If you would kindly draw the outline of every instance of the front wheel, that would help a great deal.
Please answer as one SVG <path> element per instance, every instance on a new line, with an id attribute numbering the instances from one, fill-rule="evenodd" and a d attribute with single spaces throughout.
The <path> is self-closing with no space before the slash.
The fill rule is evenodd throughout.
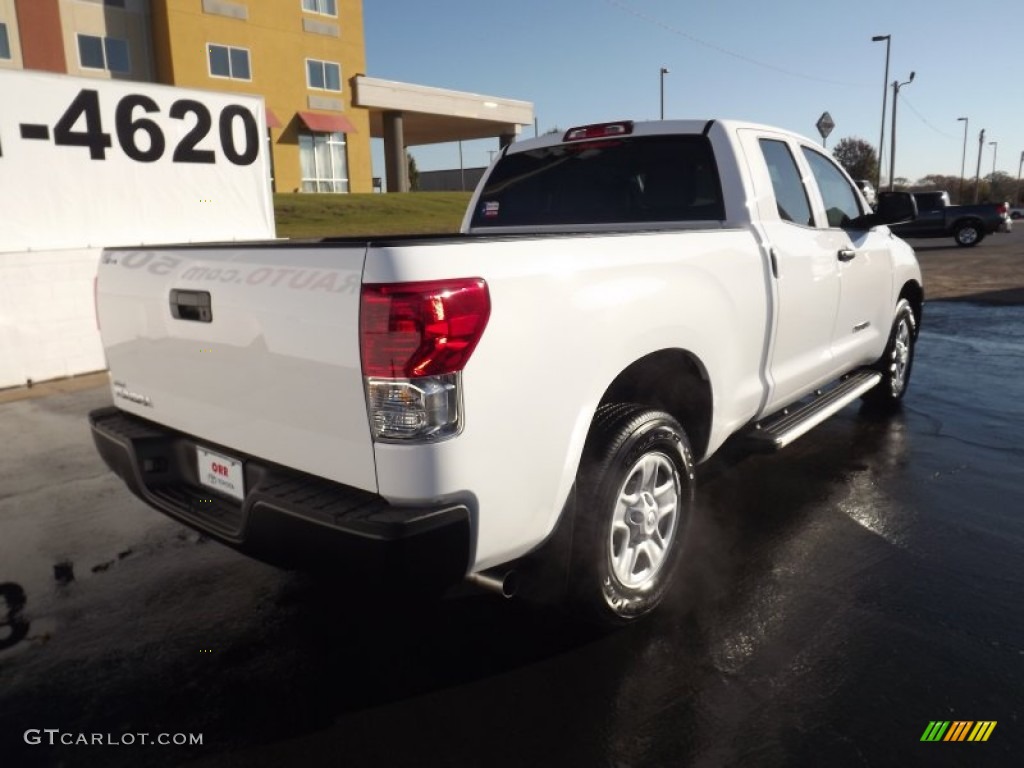
<path id="1" fill-rule="evenodd" d="M 576 529 L 573 545 L 571 582 L 573 600 L 589 617 L 606 626 L 624 625 L 652 611 L 662 600 L 676 568 L 692 512 L 694 495 L 693 456 L 684 430 L 670 414 L 632 404 L 614 404 L 600 407 L 592 424 L 576 483 Z"/>
<path id="2" fill-rule="evenodd" d="M 902 400 L 909 384 L 913 363 L 917 332 L 916 320 L 909 302 L 904 298 L 898 302 L 890 336 L 885 351 L 874 367 L 883 375 L 882 381 L 865 395 L 865 400 L 872 405 L 893 408 Z"/>
<path id="3" fill-rule="evenodd" d="M 983 230 L 977 222 L 969 222 L 958 225 L 954 235 L 955 242 L 962 247 L 972 247 L 980 243 L 984 236 Z"/>

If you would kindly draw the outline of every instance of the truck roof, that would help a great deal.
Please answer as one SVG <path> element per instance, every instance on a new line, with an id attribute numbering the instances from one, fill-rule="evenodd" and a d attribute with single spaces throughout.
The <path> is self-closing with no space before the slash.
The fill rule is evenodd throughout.
<path id="1" fill-rule="evenodd" d="M 729 119 L 710 118 L 692 119 L 633 121 L 626 119 L 574 125 L 565 130 L 554 131 L 534 138 L 519 140 L 508 146 L 507 153 L 513 154 L 564 143 L 566 135 L 571 131 L 584 127 L 632 123 L 630 135 L 637 136 L 676 134 L 699 134 L 709 132 L 713 126 L 725 129 L 729 133 L 733 133 L 738 129 L 747 128 L 788 134 L 812 144 L 818 143 L 798 133 L 759 123 Z"/>

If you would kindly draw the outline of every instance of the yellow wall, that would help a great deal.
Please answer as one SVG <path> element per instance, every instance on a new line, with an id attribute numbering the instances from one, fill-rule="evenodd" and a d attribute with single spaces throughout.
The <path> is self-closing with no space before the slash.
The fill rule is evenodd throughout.
<path id="1" fill-rule="evenodd" d="M 241 20 L 203 11 L 204 0 L 152 0 L 154 54 L 158 81 L 175 85 L 263 95 L 267 106 L 280 120 L 283 127 L 271 129 L 276 188 L 280 192 L 297 191 L 300 186 L 298 131 L 303 127 L 296 113 L 302 110 L 344 115 L 357 130 L 347 135 L 348 172 L 351 192 L 372 192 L 369 115 L 365 110 L 352 108 L 351 78 L 365 71 L 365 49 L 361 0 L 338 0 L 338 17 L 303 12 L 301 0 L 239 0 L 224 5 L 246 8 L 248 20 Z M 252 81 L 216 78 L 209 75 L 207 46 L 211 43 L 249 49 Z M 342 93 L 308 90 L 306 79 L 307 57 L 341 64 Z M 341 32 L 339 38 L 305 31 L 302 19 L 337 25 Z M 340 99 L 343 108 L 340 112 L 310 108 L 309 96 Z"/>

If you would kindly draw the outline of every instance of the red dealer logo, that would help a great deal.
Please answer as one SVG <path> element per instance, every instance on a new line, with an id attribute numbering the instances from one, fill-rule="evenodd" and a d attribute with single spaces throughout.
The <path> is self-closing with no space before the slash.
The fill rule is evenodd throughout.
<path id="1" fill-rule="evenodd" d="M 211 467 L 213 473 L 226 477 L 228 476 L 229 471 L 228 467 L 216 462 L 212 462 Z"/>

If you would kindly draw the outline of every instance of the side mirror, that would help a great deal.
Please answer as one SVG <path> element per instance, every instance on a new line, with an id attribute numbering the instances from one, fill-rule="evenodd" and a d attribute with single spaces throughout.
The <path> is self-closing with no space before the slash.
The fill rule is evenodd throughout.
<path id="1" fill-rule="evenodd" d="M 845 223 L 843 228 L 854 230 L 866 230 L 883 224 L 887 225 L 903 223 L 914 220 L 917 216 L 917 205 L 912 193 L 891 191 L 884 191 L 877 194 L 877 205 L 875 211 L 858 217 Z"/>

